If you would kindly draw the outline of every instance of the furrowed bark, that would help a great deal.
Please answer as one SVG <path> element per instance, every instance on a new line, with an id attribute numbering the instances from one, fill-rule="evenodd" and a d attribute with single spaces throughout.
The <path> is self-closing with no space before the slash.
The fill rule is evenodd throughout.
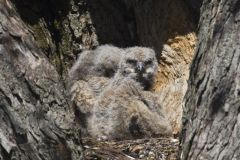
<path id="1" fill-rule="evenodd" d="M 182 144 L 182 159 L 207 159 L 211 160 L 220 159 L 240 159 L 240 143 L 239 139 L 240 119 L 239 115 L 240 109 L 240 39 L 240 0 L 211 0 L 213 1 L 204 0 L 202 6 L 199 26 L 198 45 L 193 63 L 192 63 L 187 93 L 185 98 L 186 102 L 183 115 L 183 125 L 181 142 Z"/>
<path id="2" fill-rule="evenodd" d="M 78 126 L 74 121 L 74 114 L 68 102 L 64 87 L 55 68 L 50 64 L 47 58 L 37 46 L 33 37 L 31 30 L 23 23 L 18 14 L 14 9 L 12 4 L 8 0 L 0 1 L 0 71 L 0 117 L 1 121 L 0 130 L 0 159 L 19 159 L 23 160 L 32 159 L 44 159 L 48 160 L 57 159 L 77 159 L 81 158 L 80 132 Z"/>

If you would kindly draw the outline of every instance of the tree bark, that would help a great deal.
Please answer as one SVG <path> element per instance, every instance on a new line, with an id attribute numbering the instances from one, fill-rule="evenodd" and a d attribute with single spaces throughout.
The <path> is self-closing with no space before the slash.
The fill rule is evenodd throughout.
<path id="1" fill-rule="evenodd" d="M 0 0 L 0 7 L 0 71 L 0 117 L 1 121 L 0 130 L 0 159 L 17 159 L 21 160 L 36 159 L 44 159 L 48 160 L 57 159 L 77 159 L 81 158 L 80 134 L 78 125 L 74 121 L 74 114 L 68 103 L 67 97 L 62 83 L 56 70 L 49 62 L 47 58 L 37 46 L 34 39 L 31 31 L 22 21 L 9 0 Z"/>
<path id="2" fill-rule="evenodd" d="M 196 55 L 192 64 L 187 93 L 185 98 L 186 102 L 183 115 L 183 125 L 181 142 L 182 148 L 182 159 L 207 159 L 211 160 L 220 159 L 240 159 L 240 142 L 239 140 L 240 118 L 239 114 L 240 110 L 240 43 L 240 0 L 211 0 L 213 1 L 204 0 L 202 5 L 199 25 L 198 46 L 196 50 Z"/>

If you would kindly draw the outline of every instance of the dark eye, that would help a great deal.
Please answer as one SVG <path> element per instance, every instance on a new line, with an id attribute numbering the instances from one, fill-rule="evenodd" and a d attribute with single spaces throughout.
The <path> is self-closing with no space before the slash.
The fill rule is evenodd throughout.
<path id="1" fill-rule="evenodd" d="M 144 65 L 149 65 L 153 63 L 152 60 L 150 60 L 143 62 L 146 64 Z"/>
<path id="2" fill-rule="evenodd" d="M 133 64 L 133 65 L 137 63 L 137 61 L 132 59 L 128 59 L 126 62 L 129 64 Z"/>

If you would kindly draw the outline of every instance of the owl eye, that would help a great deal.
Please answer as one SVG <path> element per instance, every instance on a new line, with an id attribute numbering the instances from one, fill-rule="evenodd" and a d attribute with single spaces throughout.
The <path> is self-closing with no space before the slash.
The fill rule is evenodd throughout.
<path id="1" fill-rule="evenodd" d="M 143 62 L 146 64 L 144 65 L 149 65 L 153 63 L 152 60 L 150 60 Z"/>
<path id="2" fill-rule="evenodd" d="M 132 59 L 128 59 L 126 62 L 129 64 L 135 65 L 137 62 L 137 61 Z"/>

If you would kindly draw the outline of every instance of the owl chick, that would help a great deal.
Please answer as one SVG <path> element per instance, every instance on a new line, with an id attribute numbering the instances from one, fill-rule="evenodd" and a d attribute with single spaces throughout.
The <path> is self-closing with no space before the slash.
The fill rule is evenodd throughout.
<path id="1" fill-rule="evenodd" d="M 119 65 L 119 70 L 118 75 L 114 78 L 116 79 L 127 77 L 129 77 L 140 83 L 143 86 L 144 90 L 149 90 L 152 86 L 154 82 L 157 71 L 157 67 L 158 65 L 154 50 L 144 47 L 133 47 L 125 49 L 125 53 L 121 60 L 120 64 Z M 119 76 L 121 77 L 117 77 L 118 76 Z"/>
<path id="2" fill-rule="evenodd" d="M 69 71 L 68 76 L 67 83 L 68 81 L 68 88 L 72 88 L 71 87 L 76 81 L 80 80 L 84 80 L 88 81 L 92 77 L 113 77 L 114 73 L 116 73 L 116 72 L 118 68 L 119 61 L 121 58 L 123 51 L 123 49 L 110 45 L 103 45 L 98 47 L 94 50 L 87 50 L 82 52 L 77 60 Z"/>
<path id="3" fill-rule="evenodd" d="M 89 121 L 89 132 L 92 137 L 107 137 L 107 139 L 127 139 L 149 137 L 163 135 L 171 135 L 171 128 L 170 124 L 167 120 L 157 104 L 152 101 L 154 99 L 151 94 L 144 90 L 143 88 L 149 87 L 154 79 L 156 73 L 157 63 L 155 56 L 155 52 L 151 49 L 143 47 L 134 47 L 126 49 L 125 53 L 121 58 L 118 70 L 114 77 L 108 85 L 98 97 L 93 109 L 93 113 Z"/>
<path id="4" fill-rule="evenodd" d="M 95 138 L 102 138 L 110 140 L 118 140 L 131 139 L 161 136 L 167 135 L 171 135 L 172 131 L 170 123 L 168 122 L 163 113 L 159 114 L 158 109 L 156 104 L 148 106 L 155 102 L 148 103 L 147 97 L 142 94 L 142 89 L 141 85 L 132 79 L 127 78 L 122 81 L 119 86 L 115 86 L 111 89 L 106 89 L 103 93 L 98 99 L 93 109 L 93 113 L 89 121 L 89 128 L 88 130 L 91 136 Z"/>

